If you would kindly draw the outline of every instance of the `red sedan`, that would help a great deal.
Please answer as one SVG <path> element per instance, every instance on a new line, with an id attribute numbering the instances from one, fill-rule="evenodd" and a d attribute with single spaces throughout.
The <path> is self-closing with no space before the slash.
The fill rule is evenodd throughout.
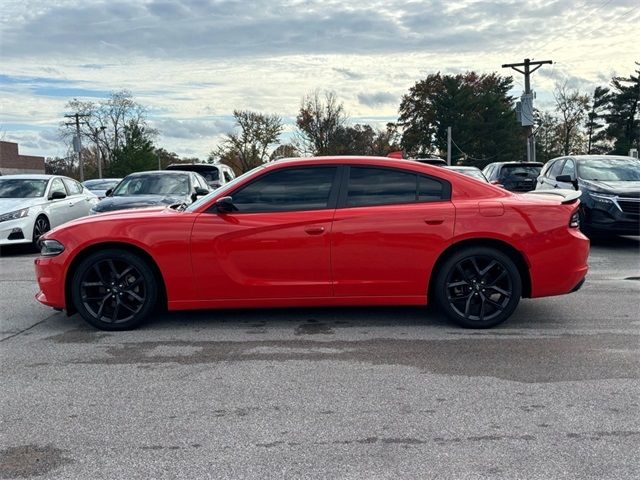
<path id="1" fill-rule="evenodd" d="M 41 255 L 35 262 L 40 291 L 36 299 L 47 305 L 81 315 L 89 323 L 104 330 L 123 330 L 139 326 L 157 306 L 173 310 L 261 307 L 385 305 L 423 305 L 433 300 L 450 319 L 465 327 L 488 328 L 505 321 L 515 310 L 521 297 L 539 297 L 569 293 L 580 288 L 587 272 L 589 241 L 578 229 L 578 192 L 556 191 L 518 195 L 448 170 L 414 162 L 384 158 L 329 157 L 283 160 L 254 169 L 187 207 L 138 209 L 102 214 L 70 222 L 47 233 L 41 240 Z"/>

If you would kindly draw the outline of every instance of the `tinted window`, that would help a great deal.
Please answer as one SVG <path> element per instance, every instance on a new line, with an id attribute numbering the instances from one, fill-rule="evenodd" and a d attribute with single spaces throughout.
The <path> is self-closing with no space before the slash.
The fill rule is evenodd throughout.
<path id="1" fill-rule="evenodd" d="M 337 172 L 337 167 L 305 167 L 286 169 L 267 174 L 243 188 L 232 193 L 233 202 L 240 212 L 259 212 L 313 210 L 328 208 L 330 192 Z"/>
<path id="2" fill-rule="evenodd" d="M 223 176 L 225 183 L 228 182 L 229 182 L 234 179 L 233 178 L 230 172 L 226 170 L 223 171 Z"/>
<path id="3" fill-rule="evenodd" d="M 58 191 L 63 193 L 67 195 L 64 185 L 61 179 L 59 178 L 54 178 L 52 181 L 51 188 L 49 194 L 50 195 L 55 192 Z"/>
<path id="4" fill-rule="evenodd" d="M 350 167 L 349 183 L 346 203 L 346 207 L 409 203 L 419 201 L 428 201 L 441 200 L 443 196 L 443 184 L 437 180 L 410 172 L 388 169 L 368 167 Z"/>
<path id="5" fill-rule="evenodd" d="M 506 165 L 505 165 L 501 171 L 501 177 L 512 176 L 516 176 L 525 177 L 529 178 L 538 176 L 541 170 L 541 167 L 535 166 Z"/>
<path id="6" fill-rule="evenodd" d="M 418 175 L 418 201 L 437 201 L 443 199 L 443 184 L 436 180 L 420 175 Z"/>
<path id="7" fill-rule="evenodd" d="M 82 186 L 77 182 L 73 180 L 69 179 L 63 179 L 64 184 L 66 188 L 69 193 L 69 195 L 73 195 L 80 194 L 82 191 Z"/>

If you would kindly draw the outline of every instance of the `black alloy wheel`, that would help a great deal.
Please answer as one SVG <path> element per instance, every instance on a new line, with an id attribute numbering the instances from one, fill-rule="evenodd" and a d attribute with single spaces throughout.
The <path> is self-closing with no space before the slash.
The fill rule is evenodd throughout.
<path id="1" fill-rule="evenodd" d="M 521 297 L 522 283 L 518 269 L 510 257 L 496 249 L 483 247 L 472 247 L 457 252 L 445 262 L 436 277 L 435 295 L 437 303 L 446 315 L 461 326 L 469 328 L 490 328 L 503 322 L 510 317 L 517 306 Z"/>
<path id="2" fill-rule="evenodd" d="M 36 245 L 40 237 L 45 233 L 50 230 L 50 223 L 48 219 L 43 215 L 41 215 L 36 218 L 34 225 L 32 237 L 32 240 L 35 246 Z"/>
<path id="3" fill-rule="evenodd" d="M 75 307 L 86 321 L 97 328 L 104 330 L 127 330 L 139 326 L 149 315 L 155 306 L 157 298 L 157 282 L 153 272 L 145 260 L 134 254 L 123 250 L 105 250 L 91 255 L 83 260 L 75 271 L 72 282 L 72 296 Z"/>

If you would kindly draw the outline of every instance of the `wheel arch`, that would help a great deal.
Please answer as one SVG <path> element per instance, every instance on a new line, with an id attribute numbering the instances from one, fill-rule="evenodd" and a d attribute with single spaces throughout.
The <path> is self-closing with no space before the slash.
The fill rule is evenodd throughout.
<path id="1" fill-rule="evenodd" d="M 506 241 L 493 238 L 472 238 L 458 241 L 452 244 L 440 254 L 430 274 L 428 289 L 428 303 L 433 297 L 433 289 L 435 285 L 434 281 L 441 267 L 448 258 L 459 251 L 466 248 L 473 247 L 487 247 L 496 249 L 508 255 L 514 262 L 519 272 L 522 282 L 522 298 L 531 298 L 531 277 L 527 261 L 525 255 Z"/>
<path id="2" fill-rule="evenodd" d="M 64 292 L 67 315 L 72 315 L 76 312 L 71 293 L 71 282 L 76 269 L 81 262 L 90 255 L 101 250 L 110 248 L 124 250 L 137 255 L 147 262 L 154 274 L 159 286 L 158 297 L 158 303 L 166 308 L 167 302 L 167 293 L 165 281 L 159 268 L 153 257 L 141 247 L 125 242 L 105 242 L 101 243 L 93 244 L 84 249 L 75 256 L 71 262 L 65 276 Z"/>

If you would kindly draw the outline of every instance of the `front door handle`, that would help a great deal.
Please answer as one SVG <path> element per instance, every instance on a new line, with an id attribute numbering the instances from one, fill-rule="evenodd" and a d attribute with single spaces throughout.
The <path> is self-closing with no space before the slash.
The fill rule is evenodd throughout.
<path id="1" fill-rule="evenodd" d="M 309 226 L 305 228 L 305 232 L 308 234 L 313 235 L 319 235 L 323 233 L 324 233 L 325 229 L 323 226 Z"/>
<path id="2" fill-rule="evenodd" d="M 444 221 L 444 219 L 426 219 L 424 220 L 427 225 L 439 225 L 443 223 Z"/>

